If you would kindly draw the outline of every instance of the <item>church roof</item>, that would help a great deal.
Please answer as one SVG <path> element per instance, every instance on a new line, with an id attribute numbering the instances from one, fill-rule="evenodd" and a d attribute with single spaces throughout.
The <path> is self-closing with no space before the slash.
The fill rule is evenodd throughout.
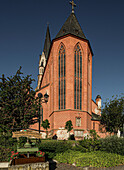
<path id="1" fill-rule="evenodd" d="M 49 26 L 47 26 L 46 36 L 44 46 L 44 50 L 43 51 L 45 55 L 47 61 L 48 57 L 48 56 L 51 44 L 51 39 L 50 35 Z"/>
<path id="2" fill-rule="evenodd" d="M 100 121 L 100 115 L 98 115 L 92 112 L 92 116 L 91 120 L 96 121 Z"/>
<path id="3" fill-rule="evenodd" d="M 55 38 L 58 38 L 64 36 L 68 34 L 71 34 L 77 36 L 81 38 L 86 39 L 85 35 L 84 34 L 78 21 L 74 13 L 71 13 L 70 16 L 69 16 L 64 24 Z"/>

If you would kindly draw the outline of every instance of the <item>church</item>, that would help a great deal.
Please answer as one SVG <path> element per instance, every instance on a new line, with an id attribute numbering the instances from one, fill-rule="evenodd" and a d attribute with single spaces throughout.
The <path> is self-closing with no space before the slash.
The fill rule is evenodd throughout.
<path id="1" fill-rule="evenodd" d="M 78 21 L 74 12 L 74 7 L 76 6 L 73 0 L 72 0 L 71 5 L 72 5 L 72 9 L 71 13 L 54 39 L 51 42 L 49 26 L 47 26 L 46 36 L 43 51 L 39 59 L 39 69 L 38 82 L 36 90 L 37 95 L 40 93 L 50 95 L 47 104 L 41 101 L 42 109 L 42 115 L 41 121 L 48 119 L 50 124 L 49 135 L 50 137 L 56 134 L 62 138 L 63 140 L 67 133 L 65 129 L 65 125 L 67 121 L 71 120 L 72 122 L 73 128 L 70 134 L 74 135 L 75 139 L 81 139 L 89 134 L 90 129 L 94 129 L 102 137 L 103 134 L 100 131 L 100 124 L 99 120 L 101 113 L 101 96 L 97 94 L 95 102 L 92 99 L 92 64 L 93 52 L 89 41 L 84 34 L 82 29 Z M 38 129 L 39 124 L 34 124 L 36 125 L 32 125 L 32 128 Z M 42 133 L 44 128 L 40 127 Z"/>

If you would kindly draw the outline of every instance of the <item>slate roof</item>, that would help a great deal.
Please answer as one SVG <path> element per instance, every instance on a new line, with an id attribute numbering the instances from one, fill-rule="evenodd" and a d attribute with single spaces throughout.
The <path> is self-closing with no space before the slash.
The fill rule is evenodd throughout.
<path id="1" fill-rule="evenodd" d="M 74 13 L 71 13 L 70 16 L 69 16 L 64 24 L 55 38 L 58 38 L 64 36 L 68 34 L 71 34 L 77 36 L 81 38 L 86 39 L 85 35 L 84 34 L 78 21 Z"/>
<path id="2" fill-rule="evenodd" d="M 100 115 L 98 115 L 92 112 L 92 116 L 91 120 L 96 121 L 100 121 Z"/>
<path id="3" fill-rule="evenodd" d="M 44 46 L 44 50 L 43 51 L 45 55 L 47 61 L 48 57 L 48 56 L 51 44 L 51 39 L 50 35 L 49 26 L 47 26 L 46 36 Z"/>

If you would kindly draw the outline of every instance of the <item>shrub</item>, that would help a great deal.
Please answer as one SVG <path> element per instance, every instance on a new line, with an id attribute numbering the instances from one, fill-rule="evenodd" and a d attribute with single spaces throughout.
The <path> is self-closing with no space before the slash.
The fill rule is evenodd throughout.
<path id="1" fill-rule="evenodd" d="M 3 147 L 0 146 L 0 162 L 4 161 L 2 162 L 7 161 L 8 161 L 9 158 L 11 154 L 11 149 Z"/>
<path id="2" fill-rule="evenodd" d="M 0 135 L 0 147 L 11 148 L 9 149 L 15 150 L 16 147 L 17 149 L 17 139 L 16 138 L 12 138 L 10 133 L 5 133 L 7 134 L 2 135 L 4 134 Z"/>
<path id="3" fill-rule="evenodd" d="M 124 155 L 124 138 L 119 138 L 116 136 L 110 136 L 112 137 L 108 137 L 104 139 L 100 139 L 101 143 L 100 151 L 101 150 L 102 151 L 106 151 L 111 153 L 115 153 L 119 154 Z"/>
<path id="4" fill-rule="evenodd" d="M 101 145 L 101 141 L 97 139 L 93 140 L 95 139 L 89 138 L 91 139 L 86 139 L 79 141 L 79 145 L 78 145 L 73 149 L 76 150 L 80 150 L 82 152 L 87 152 L 96 151 L 100 149 Z"/>
<path id="5" fill-rule="evenodd" d="M 72 145 L 69 145 L 71 144 L 65 141 L 51 141 L 50 139 L 49 143 L 47 140 L 47 142 L 43 142 L 43 141 L 38 145 L 39 149 L 40 150 L 41 150 L 46 153 L 46 154 L 48 157 L 49 158 L 53 158 L 57 153 L 61 153 L 66 151 L 70 149 L 72 149 Z"/>
<path id="6" fill-rule="evenodd" d="M 54 158 L 55 159 L 59 162 L 62 163 L 66 163 L 71 164 L 75 163 L 77 165 L 75 166 L 87 167 L 85 166 L 92 167 L 109 167 L 116 166 L 122 164 L 124 164 L 124 156 L 119 155 L 110 153 L 108 153 L 101 151 L 90 152 L 86 153 L 82 153 L 79 151 L 68 151 L 66 152 L 57 154 Z"/>

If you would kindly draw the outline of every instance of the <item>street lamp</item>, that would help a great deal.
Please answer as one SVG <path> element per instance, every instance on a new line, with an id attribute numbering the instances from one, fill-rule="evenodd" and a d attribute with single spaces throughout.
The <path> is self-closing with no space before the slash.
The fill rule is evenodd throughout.
<path id="1" fill-rule="evenodd" d="M 42 114 L 40 114 L 40 108 L 42 107 L 43 108 L 42 105 L 42 103 L 47 103 L 48 101 L 49 95 L 47 93 L 47 91 L 44 95 L 44 98 L 42 93 L 38 93 L 39 103 L 38 117 L 40 118 L 38 118 L 39 124 L 39 132 L 40 134 L 40 129 L 41 117 L 42 115 L 42 122 L 43 120 L 43 110 L 42 108 Z"/>

